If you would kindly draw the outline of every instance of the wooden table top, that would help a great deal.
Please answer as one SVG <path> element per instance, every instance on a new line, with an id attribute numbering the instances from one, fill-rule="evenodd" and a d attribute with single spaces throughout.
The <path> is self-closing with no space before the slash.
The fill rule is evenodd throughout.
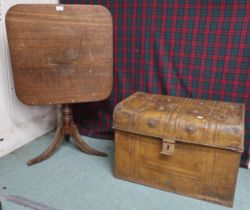
<path id="1" fill-rule="evenodd" d="M 31 105 L 74 103 L 96 101 L 103 100 L 109 96 L 112 90 L 113 72 L 113 35 L 112 18 L 110 13 L 105 7 L 96 5 L 71 5 L 35 4 L 25 4 L 12 7 L 8 12 L 6 16 L 6 24 L 13 75 L 16 93 L 18 97 L 23 103 Z"/>

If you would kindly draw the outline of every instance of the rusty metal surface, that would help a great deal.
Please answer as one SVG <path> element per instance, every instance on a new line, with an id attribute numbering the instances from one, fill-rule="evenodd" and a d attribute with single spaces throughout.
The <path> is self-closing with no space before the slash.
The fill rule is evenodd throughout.
<path id="1" fill-rule="evenodd" d="M 194 99 L 181 97 L 167 96 L 137 92 L 118 104 L 115 108 L 113 119 L 113 128 L 131 132 L 168 139 L 172 139 L 176 141 L 205 145 L 214 147 L 225 148 L 241 152 L 243 151 L 244 135 L 244 105 L 242 104 L 215 101 Z"/>
<path id="2" fill-rule="evenodd" d="M 115 108 L 114 113 L 113 126 L 115 130 L 115 164 L 114 173 L 117 178 L 128 180 L 176 193 L 232 207 L 241 153 L 243 150 L 244 122 L 244 106 L 240 104 L 227 103 L 215 101 L 198 100 L 185 98 L 150 94 L 138 92 L 119 103 Z"/>
<path id="3" fill-rule="evenodd" d="M 112 17 L 108 10 L 103 6 L 75 5 L 57 5 L 47 4 L 29 5 L 16 5 L 9 10 L 6 17 L 6 24 L 13 74 L 16 93 L 18 97 L 23 103 L 31 105 L 44 104 L 56 104 L 86 102 L 103 100 L 108 97 L 112 90 L 113 72 L 113 56 Z"/>
<path id="4" fill-rule="evenodd" d="M 172 156 L 161 154 L 162 146 L 161 140 L 154 137 L 150 137 L 143 135 L 134 134 L 117 130 L 115 132 L 115 162 L 114 173 L 115 177 L 158 188 L 167 191 L 187 196 L 228 206 L 232 206 L 233 204 L 236 183 L 240 158 L 240 153 L 228 150 L 180 142 L 176 142 L 175 148 Z"/>

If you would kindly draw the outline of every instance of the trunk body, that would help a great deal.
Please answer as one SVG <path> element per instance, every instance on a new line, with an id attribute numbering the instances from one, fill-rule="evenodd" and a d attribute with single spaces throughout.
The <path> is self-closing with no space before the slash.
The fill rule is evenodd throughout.
<path id="1" fill-rule="evenodd" d="M 115 147 L 115 176 L 120 178 L 151 186 L 168 191 L 217 203 L 232 207 L 241 153 L 243 151 L 244 129 L 244 105 L 240 104 L 203 100 L 157 95 L 138 92 L 118 104 L 114 111 Z"/>

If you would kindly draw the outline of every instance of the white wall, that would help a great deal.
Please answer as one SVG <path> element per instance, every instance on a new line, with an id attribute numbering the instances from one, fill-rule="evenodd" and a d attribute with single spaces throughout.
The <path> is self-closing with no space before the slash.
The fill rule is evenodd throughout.
<path id="1" fill-rule="evenodd" d="M 40 136 L 55 128 L 56 123 L 56 119 L 55 110 L 54 106 L 39 106 L 33 107 L 22 104 L 17 98 L 15 94 L 13 82 L 12 77 L 10 60 L 9 55 L 8 46 L 5 28 L 5 15 L 7 11 L 12 5 L 20 3 L 58 3 L 58 0 L 0 0 L 0 46 L 0 157 L 5 155 L 9 153 Z"/>

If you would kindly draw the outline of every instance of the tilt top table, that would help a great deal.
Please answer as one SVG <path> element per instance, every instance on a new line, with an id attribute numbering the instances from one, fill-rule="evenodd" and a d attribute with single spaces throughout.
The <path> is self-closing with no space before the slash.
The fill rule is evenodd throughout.
<path id="1" fill-rule="evenodd" d="M 105 7 L 98 5 L 65 5 L 43 4 L 21 4 L 13 7 L 7 12 L 6 19 L 6 24 L 10 55 L 16 95 L 24 104 L 31 105 L 61 104 L 61 120 L 57 127 L 56 135 L 52 144 L 43 153 L 32 160 L 28 161 L 28 166 L 44 160 L 51 156 L 55 150 L 59 147 L 64 137 L 71 136 L 76 146 L 82 151 L 88 154 L 103 156 L 108 156 L 104 153 L 96 150 L 84 143 L 73 120 L 71 105 L 73 103 L 92 102 L 104 100 L 109 96 L 112 90 L 113 76 L 113 53 L 112 18 L 110 13 Z"/>

